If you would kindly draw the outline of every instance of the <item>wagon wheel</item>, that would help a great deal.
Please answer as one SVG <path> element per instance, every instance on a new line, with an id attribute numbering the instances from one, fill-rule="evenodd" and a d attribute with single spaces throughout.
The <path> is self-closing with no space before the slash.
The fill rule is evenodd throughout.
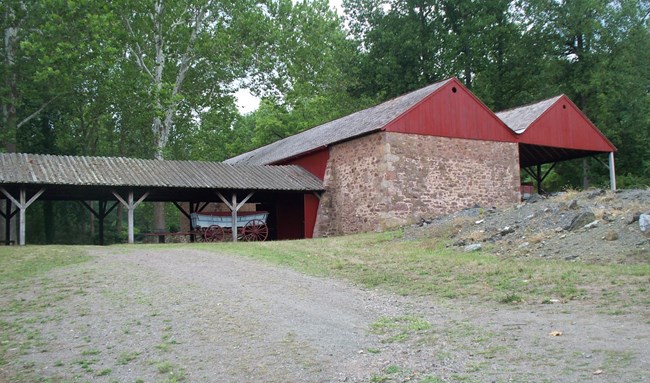
<path id="1" fill-rule="evenodd" d="M 212 240 L 212 242 L 222 242 L 226 240 L 226 232 L 221 226 L 217 225 L 213 225 L 208 228 L 208 230 L 212 230 L 210 237 Z"/>
<path id="2" fill-rule="evenodd" d="M 205 241 L 204 234 L 204 229 L 199 228 L 192 232 L 192 233 L 194 236 L 194 241 L 197 242 L 203 242 Z"/>
<path id="3" fill-rule="evenodd" d="M 225 237 L 224 230 L 221 226 L 217 225 L 212 225 L 206 229 L 204 233 L 205 240 L 211 242 L 219 241 L 223 241 Z"/>
<path id="4" fill-rule="evenodd" d="M 261 220 L 251 220 L 243 227 L 242 232 L 242 239 L 246 241 L 265 241 L 268 236 L 268 228 L 265 222 Z"/>

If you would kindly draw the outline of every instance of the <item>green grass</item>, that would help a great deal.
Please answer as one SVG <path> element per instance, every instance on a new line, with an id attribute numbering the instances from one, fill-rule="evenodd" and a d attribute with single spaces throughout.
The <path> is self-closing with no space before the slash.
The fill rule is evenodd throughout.
<path id="1" fill-rule="evenodd" d="M 135 360 L 139 357 L 140 353 L 136 351 L 133 351 L 129 352 L 121 352 L 117 359 L 117 363 L 121 365 L 126 365 L 130 363 L 131 361 Z"/>
<path id="2" fill-rule="evenodd" d="M 411 316 L 401 316 L 392 318 L 382 317 L 370 325 L 371 332 L 383 336 L 382 342 L 387 343 L 403 342 L 408 340 L 414 335 L 423 333 L 431 328 L 431 324 L 422 318 Z"/>
<path id="3" fill-rule="evenodd" d="M 650 264 L 587 264 L 546 259 L 529 259 L 521 260 L 506 256 L 500 257 L 484 252 L 467 253 L 444 246 L 448 243 L 445 239 L 428 238 L 407 241 L 399 231 L 307 240 L 252 243 L 218 243 L 191 245 L 210 251 L 242 255 L 285 266 L 311 275 L 343 278 L 369 288 L 382 288 L 402 295 L 433 296 L 444 298 L 499 302 L 505 304 L 536 303 L 549 302 L 553 298 L 561 301 L 576 300 L 590 300 L 597 304 L 619 304 L 620 299 L 613 296 L 626 296 L 627 304 L 650 305 L 644 290 L 650 273 Z M 609 286 L 604 294 L 602 286 Z M 619 283 L 611 284 L 612 279 Z"/>
<path id="4" fill-rule="evenodd" d="M 91 258 L 85 254 L 82 248 L 70 246 L 4 246 L 0 248 L 0 283 L 20 281 L 27 278 L 46 273 L 55 268 L 83 262 Z"/>

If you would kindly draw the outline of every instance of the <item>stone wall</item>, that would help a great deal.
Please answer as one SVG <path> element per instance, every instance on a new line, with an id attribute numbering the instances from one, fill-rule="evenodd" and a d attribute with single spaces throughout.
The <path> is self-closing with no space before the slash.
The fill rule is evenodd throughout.
<path id="1" fill-rule="evenodd" d="M 390 175 L 384 185 L 391 206 L 390 219 L 401 224 L 416 222 L 423 218 L 428 218 L 448 214 L 477 204 L 487 207 L 501 207 L 519 202 L 520 171 L 519 170 L 518 143 L 510 143 L 394 133 L 386 133 L 387 167 Z"/>
<path id="2" fill-rule="evenodd" d="M 384 134 L 376 133 L 338 144 L 330 148 L 330 154 L 325 172 L 324 185 L 326 191 L 321 198 L 314 233 L 315 237 L 379 230 L 382 229 L 382 220 L 376 217 L 384 215 L 388 208 L 384 200 L 385 197 L 382 186 L 383 175 L 386 171 Z"/>
<path id="3" fill-rule="evenodd" d="M 324 182 L 326 192 L 321 200 L 314 236 L 336 235 L 379 230 L 419 221 L 423 219 L 446 214 L 479 204 L 483 206 L 502 206 L 519 202 L 519 161 L 517 144 L 386 132 L 381 132 L 332 146 Z"/>

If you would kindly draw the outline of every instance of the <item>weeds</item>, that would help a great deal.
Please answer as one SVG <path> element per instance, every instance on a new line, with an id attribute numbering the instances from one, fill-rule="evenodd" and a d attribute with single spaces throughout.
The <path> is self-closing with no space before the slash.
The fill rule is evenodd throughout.
<path id="1" fill-rule="evenodd" d="M 117 363 L 121 365 L 126 365 L 128 364 L 139 357 L 140 353 L 135 351 L 130 351 L 132 352 L 123 352 L 119 355 L 117 359 Z"/>
<path id="2" fill-rule="evenodd" d="M 226 243 L 195 246 L 209 251 L 235 253 L 290 267 L 312 275 L 341 277 L 369 288 L 382 288 L 402 295 L 435 296 L 442 298 L 500 302 L 506 304 L 517 302 L 540 302 L 551 297 L 560 298 L 564 301 L 575 299 L 592 299 L 596 304 L 608 305 L 621 303 L 597 292 L 605 281 L 613 279 L 626 282 L 611 288 L 620 291 L 621 295 L 640 304 L 648 305 L 648 300 L 642 291 L 650 274 L 650 264 L 628 265 L 605 265 L 573 263 L 545 259 L 541 260 L 500 258 L 486 252 L 476 253 L 466 253 L 447 247 L 448 241 L 427 238 L 404 240 L 402 231 L 395 232 L 363 234 L 312 240 L 256 243 Z M 539 240 L 543 240 L 544 233 L 540 233 Z"/>
<path id="3" fill-rule="evenodd" d="M 422 318 L 411 316 L 402 316 L 393 318 L 383 317 L 370 325 L 371 332 L 377 334 L 385 336 L 382 342 L 387 343 L 404 342 L 411 338 L 413 335 L 420 334 L 431 328 L 431 324 Z"/>

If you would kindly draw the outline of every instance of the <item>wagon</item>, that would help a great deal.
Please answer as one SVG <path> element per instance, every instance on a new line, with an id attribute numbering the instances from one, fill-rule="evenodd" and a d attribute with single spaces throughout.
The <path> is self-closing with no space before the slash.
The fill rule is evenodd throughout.
<path id="1" fill-rule="evenodd" d="M 232 215 L 228 212 L 212 212 L 210 213 L 191 213 L 191 219 L 194 230 L 193 234 L 197 235 L 197 239 L 208 242 L 219 241 L 224 241 L 232 238 Z M 241 240 L 250 241 L 263 241 L 267 239 L 268 235 L 268 227 L 266 223 L 268 212 L 264 211 L 256 211 L 254 212 L 244 212 L 238 213 L 236 222 L 237 228 L 237 238 Z"/>

